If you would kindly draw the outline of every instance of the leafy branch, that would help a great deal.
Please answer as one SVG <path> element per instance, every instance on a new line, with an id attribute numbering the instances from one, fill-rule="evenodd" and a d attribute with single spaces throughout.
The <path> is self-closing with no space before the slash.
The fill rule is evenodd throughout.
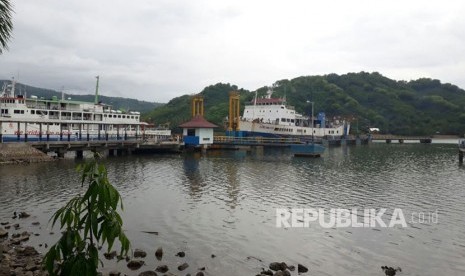
<path id="1" fill-rule="evenodd" d="M 109 182 L 106 168 L 103 164 L 99 164 L 99 154 L 95 152 L 93 160 L 78 166 L 77 170 L 82 173 L 81 186 L 88 184 L 87 190 L 83 196 L 78 195 L 70 200 L 66 205 L 55 212 L 51 219 L 53 227 L 59 221 L 60 229 L 64 229 L 62 236 L 56 244 L 52 246 L 44 258 L 45 266 L 50 275 L 93 275 L 97 275 L 97 269 L 100 262 L 97 247 L 107 243 L 107 251 L 110 252 L 117 238 L 121 245 L 120 256 L 127 256 L 131 244 L 122 230 L 123 221 L 117 210 L 119 205 L 124 209 L 120 194 Z"/>

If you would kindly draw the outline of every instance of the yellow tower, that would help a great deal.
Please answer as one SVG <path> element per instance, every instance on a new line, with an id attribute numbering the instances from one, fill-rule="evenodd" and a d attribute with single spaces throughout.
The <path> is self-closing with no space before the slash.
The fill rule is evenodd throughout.
<path id="1" fill-rule="evenodd" d="M 199 115 L 203 117 L 204 115 L 204 101 L 203 96 L 199 95 L 195 95 L 192 99 L 192 117 L 198 116 Z"/>
<path id="2" fill-rule="evenodd" d="M 239 129 L 240 115 L 240 96 L 239 92 L 235 91 L 231 91 L 229 94 L 229 109 L 228 126 L 228 130 L 231 131 L 238 131 Z"/>

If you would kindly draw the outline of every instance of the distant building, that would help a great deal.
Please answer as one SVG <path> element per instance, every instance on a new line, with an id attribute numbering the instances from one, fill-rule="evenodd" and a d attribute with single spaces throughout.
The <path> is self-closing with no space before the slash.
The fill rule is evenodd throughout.
<path id="1" fill-rule="evenodd" d="M 199 146 L 213 144 L 213 129 L 219 126 L 209 122 L 200 115 L 197 115 L 189 121 L 182 124 L 179 127 L 183 128 L 183 141 L 186 146 Z"/>
<path id="2" fill-rule="evenodd" d="M 380 129 L 379 131 L 379 128 L 369 128 L 369 132 L 372 133 L 379 133 Z"/>

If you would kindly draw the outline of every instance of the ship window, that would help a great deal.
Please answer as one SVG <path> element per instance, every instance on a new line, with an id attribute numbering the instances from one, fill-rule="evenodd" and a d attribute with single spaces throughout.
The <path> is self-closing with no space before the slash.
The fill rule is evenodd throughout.
<path id="1" fill-rule="evenodd" d="M 107 117 L 107 114 L 104 114 L 104 117 Z"/>
<path id="2" fill-rule="evenodd" d="M 281 118 L 281 122 L 285 122 L 286 121 L 285 118 Z"/>
<path id="3" fill-rule="evenodd" d="M 35 114 L 35 110 L 31 110 L 31 114 L 35 115 L 33 114 Z"/>
<path id="4" fill-rule="evenodd" d="M 294 119 L 291 119 L 291 122 L 294 123 Z"/>
<path id="5" fill-rule="evenodd" d="M 118 115 L 118 118 L 121 118 L 121 115 Z"/>

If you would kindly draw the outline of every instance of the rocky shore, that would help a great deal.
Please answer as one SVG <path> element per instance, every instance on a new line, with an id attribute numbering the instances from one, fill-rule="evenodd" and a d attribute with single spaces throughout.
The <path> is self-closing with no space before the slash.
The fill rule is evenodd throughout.
<path id="1" fill-rule="evenodd" d="M 0 276 L 43 276 L 48 275 L 42 268 L 42 260 L 43 256 L 32 246 L 24 246 L 23 243 L 29 240 L 32 233 L 26 232 L 10 234 L 8 229 L 14 229 L 19 230 L 20 228 L 19 224 L 10 225 L 10 222 L 2 222 L 2 227 L 0 227 Z"/>
<path id="2" fill-rule="evenodd" d="M 30 146 L 25 143 L 9 143 L 5 144 L 1 143 L 0 146 L 0 164 L 17 163 L 30 163 L 39 162 L 52 161 L 53 158 L 42 152 Z"/>
<path id="3" fill-rule="evenodd" d="M 30 222 L 31 216 L 25 212 L 15 213 L 12 218 L 13 222 L 7 221 L 0 222 L 0 276 L 45 276 L 49 274 L 44 270 L 42 263 L 43 255 L 38 252 L 34 247 L 26 244 L 29 240 L 39 236 L 40 234 L 22 230 L 27 228 L 27 225 L 40 228 L 40 222 Z M 113 276 L 133 275 L 146 276 L 196 276 L 217 275 L 217 273 L 211 273 L 207 266 L 195 267 L 186 261 L 188 257 L 186 251 L 172 252 L 166 252 L 161 246 L 151 252 L 147 252 L 138 248 L 132 250 L 132 256 L 122 260 L 118 258 L 116 250 L 109 253 L 103 253 L 101 258 L 107 260 L 114 269 L 117 264 L 111 265 L 111 261 L 123 261 L 128 270 L 124 272 L 119 271 L 115 269 L 98 275 Z M 248 256 L 245 261 L 256 261 L 262 269 L 250 275 L 261 276 L 267 275 L 274 276 L 311 275 L 311 271 L 306 265 L 298 263 L 294 264 L 285 263 L 281 261 L 268 263 L 256 257 Z M 393 276 L 401 272 L 401 268 L 395 268 L 386 266 L 382 266 L 379 275 Z M 204 256 L 212 259 L 219 258 L 215 254 Z M 151 266 L 146 264 L 152 263 L 155 258 L 159 265 Z M 39 247 L 47 248 L 49 245 L 40 243 Z M 152 234 L 158 235 L 158 232 L 144 232 Z M 234 275 L 234 271 L 230 271 L 228 275 Z M 49 233 L 53 236 L 53 231 Z"/>

